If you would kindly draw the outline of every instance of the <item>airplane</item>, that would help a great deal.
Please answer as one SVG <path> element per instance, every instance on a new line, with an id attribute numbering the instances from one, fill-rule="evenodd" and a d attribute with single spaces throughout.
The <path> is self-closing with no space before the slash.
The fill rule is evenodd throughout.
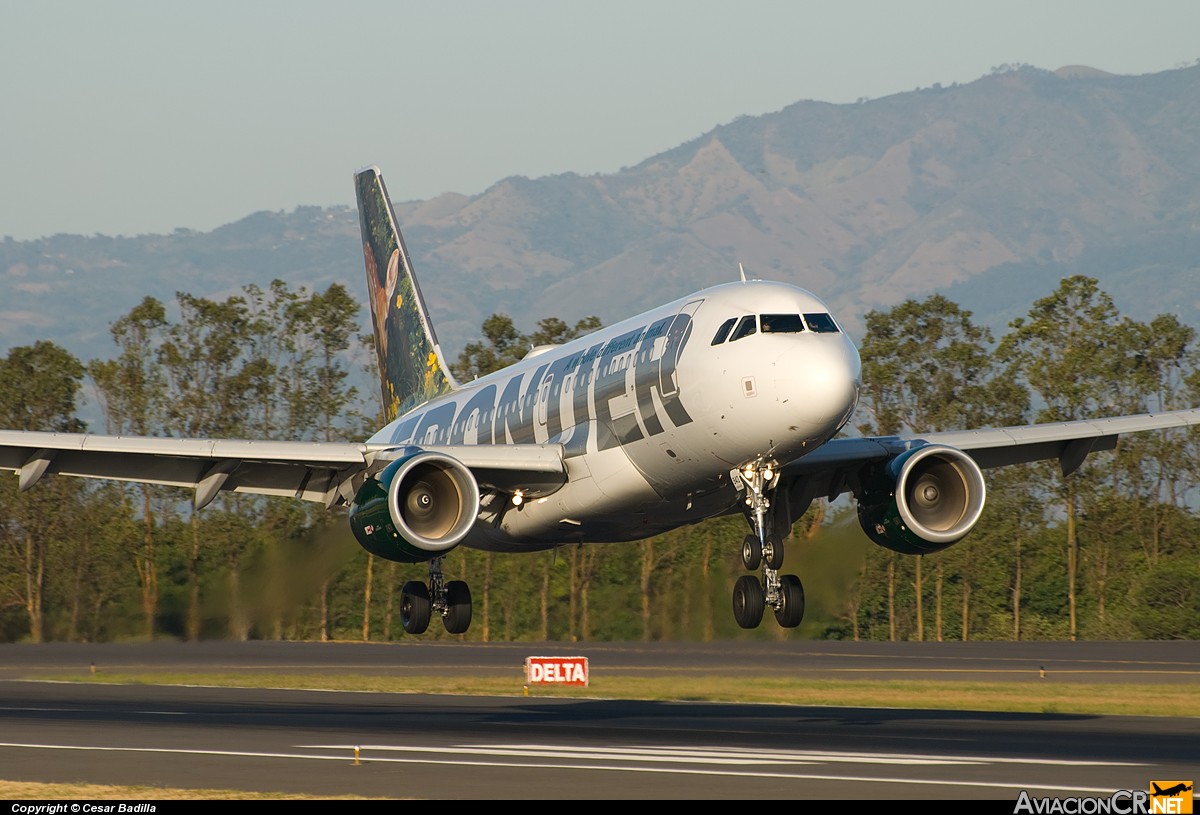
<path id="1" fill-rule="evenodd" d="M 388 560 L 428 566 L 428 577 L 402 586 L 400 620 L 407 634 L 423 634 L 436 614 L 453 635 L 468 631 L 473 610 L 467 581 L 444 579 L 442 559 L 458 546 L 497 552 L 536 552 L 563 546 L 634 541 L 718 516 L 741 514 L 749 524 L 740 551 L 746 571 L 732 586 L 732 612 L 741 629 L 757 628 L 769 607 L 781 627 L 795 628 L 804 618 L 804 590 L 799 576 L 781 573 L 790 528 L 816 498 L 853 494 L 862 531 L 876 544 L 906 554 L 931 554 L 962 540 L 978 522 L 985 504 L 984 469 L 1057 458 L 1066 477 L 1093 451 L 1114 449 L 1119 434 L 1200 425 L 1200 409 L 1037 425 L 878 437 L 838 437 L 856 409 L 862 384 L 858 349 L 832 312 L 815 294 L 786 283 L 745 278 L 703 289 L 561 345 L 536 348 L 510 367 L 464 384 L 454 379 L 436 335 L 381 174 L 373 165 L 354 174 L 386 425 L 363 443 L 151 438 L 0 430 L 0 468 L 17 472 L 21 491 L 51 474 L 135 481 L 191 488 L 200 509 L 223 491 L 285 496 L 348 508 L 349 525 L 362 548 Z"/>
<path id="2" fill-rule="evenodd" d="M 1161 796 L 1172 797 L 1176 796 L 1184 792 L 1191 791 L 1193 787 L 1185 782 L 1180 782 L 1165 789 L 1160 788 L 1157 783 L 1151 782 L 1153 789 L 1152 796 L 1157 797 Z"/>

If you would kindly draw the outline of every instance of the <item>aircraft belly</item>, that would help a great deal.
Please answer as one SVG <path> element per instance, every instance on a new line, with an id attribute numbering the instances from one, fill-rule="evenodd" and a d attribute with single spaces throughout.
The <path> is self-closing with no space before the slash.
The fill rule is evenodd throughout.
<path id="1" fill-rule="evenodd" d="M 499 525 L 499 530 L 512 540 L 565 542 L 590 539 L 591 529 L 585 528 L 584 523 L 606 526 L 611 522 L 627 523 L 631 506 L 658 505 L 662 499 L 633 465 L 623 449 L 618 447 L 588 455 L 585 463 L 582 458 L 568 460 L 568 483 L 551 495 L 526 502 L 518 508 L 509 507 Z"/>

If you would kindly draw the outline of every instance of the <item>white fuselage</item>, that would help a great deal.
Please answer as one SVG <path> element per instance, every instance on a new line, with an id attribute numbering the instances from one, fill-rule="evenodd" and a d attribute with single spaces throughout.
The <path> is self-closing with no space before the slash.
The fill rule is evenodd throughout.
<path id="1" fill-rule="evenodd" d="M 632 540 L 729 512 L 737 506 L 737 487 L 729 471 L 759 459 L 785 463 L 816 449 L 840 430 L 854 410 L 861 381 L 859 356 L 851 339 L 828 318 L 822 332 L 815 317 L 798 330 L 770 331 L 762 315 L 829 315 L 829 309 L 810 292 L 782 283 L 751 281 L 718 285 L 538 354 L 407 412 L 371 438 L 369 442 L 403 445 L 560 443 L 564 446 L 568 480 L 561 489 L 515 506 L 502 499 L 489 508 L 486 496 L 480 520 L 464 544 L 483 549 L 543 548 L 557 543 Z M 734 320 L 723 342 L 713 342 L 718 330 Z"/>

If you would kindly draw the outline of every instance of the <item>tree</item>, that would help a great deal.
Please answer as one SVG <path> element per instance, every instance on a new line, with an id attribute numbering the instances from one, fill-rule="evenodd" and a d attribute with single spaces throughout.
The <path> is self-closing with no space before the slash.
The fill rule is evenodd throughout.
<path id="1" fill-rule="evenodd" d="M 244 297 L 232 297 L 220 302 L 179 292 L 176 297 L 181 313 L 179 322 L 169 326 L 158 353 L 165 370 L 171 396 L 165 412 L 168 429 L 177 435 L 195 438 L 236 436 L 245 424 L 251 409 L 250 395 L 254 369 L 246 367 L 242 352 L 251 335 L 251 316 Z M 191 512 L 192 539 L 187 561 L 189 596 L 186 628 L 188 639 L 198 640 L 201 632 L 199 563 L 201 556 L 200 519 L 194 506 Z"/>
<path id="2" fill-rule="evenodd" d="M 165 308 L 156 298 L 149 297 L 111 325 L 110 333 L 119 350 L 118 356 L 111 360 L 93 360 L 88 365 L 88 372 L 97 390 L 104 413 L 107 433 L 152 436 L 162 432 L 166 397 L 164 370 L 155 353 L 167 324 Z M 140 544 L 132 549 L 132 558 L 140 587 L 145 636 L 148 640 L 154 637 L 159 594 L 153 499 L 162 492 L 147 483 L 126 488 L 137 491 L 142 499 L 142 533 Z"/>
<path id="3" fill-rule="evenodd" d="M 0 523 L 0 595 L 9 597 L 25 610 L 31 641 L 42 642 L 45 637 L 44 619 L 46 571 L 51 549 L 55 544 L 69 545 L 68 536 L 75 527 L 69 520 L 78 507 L 81 485 L 76 480 L 52 478 L 37 491 L 17 500 L 17 484 L 9 477 L 3 481 Z M 82 422 L 75 416 L 77 395 L 84 373 L 83 364 L 65 349 L 49 341 L 39 341 L 33 345 L 12 348 L 6 358 L 0 361 L 0 426 L 14 429 L 71 432 L 82 430 Z"/>
<path id="4" fill-rule="evenodd" d="M 973 325 L 970 313 L 941 295 L 933 295 L 923 301 L 908 300 L 885 312 L 873 311 L 866 315 L 866 333 L 859 352 L 863 361 L 864 405 L 870 416 L 860 427 L 863 433 L 892 434 L 903 431 L 922 432 L 1014 423 L 1022 419 L 1028 400 L 1027 392 L 999 376 L 988 346 L 993 342 L 989 330 Z"/>
<path id="5" fill-rule="evenodd" d="M 1121 332 L 1129 327 L 1120 323 L 1110 296 L 1100 291 L 1095 280 L 1081 275 L 1063 279 L 1055 293 L 1036 301 L 1028 316 L 1011 322 L 1012 331 L 1004 337 L 997 352 L 1016 375 L 1022 377 L 1044 406 L 1038 413 L 1038 421 L 1068 421 L 1093 417 L 1121 402 L 1120 385 L 1137 360 L 1128 354 L 1129 343 L 1120 341 Z M 1079 478 L 1064 478 L 1058 484 L 1066 515 L 1067 574 L 1070 639 L 1075 640 L 1078 632 L 1077 609 Z"/>
<path id="6" fill-rule="evenodd" d="M 357 395 L 357 388 L 348 384 L 349 370 L 345 354 L 351 349 L 355 334 L 359 306 L 342 285 L 334 282 L 322 293 L 318 291 L 290 302 L 285 312 L 288 333 L 295 349 L 292 380 L 296 385 L 288 395 L 292 416 L 291 427 L 313 433 L 319 440 L 330 441 L 346 438 L 346 434 L 337 422 Z"/>

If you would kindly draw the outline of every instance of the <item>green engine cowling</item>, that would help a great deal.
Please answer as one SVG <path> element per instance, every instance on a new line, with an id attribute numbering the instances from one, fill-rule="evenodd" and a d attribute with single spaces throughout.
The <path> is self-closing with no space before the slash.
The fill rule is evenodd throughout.
<path id="1" fill-rule="evenodd" d="M 906 554 L 926 554 L 939 551 L 961 540 L 974 526 L 980 517 L 985 501 L 985 484 L 980 468 L 971 457 L 959 450 L 941 445 L 926 445 L 909 450 L 894 458 L 864 480 L 863 492 L 858 501 L 858 515 L 861 526 L 871 540 L 882 547 Z"/>
<path id="2" fill-rule="evenodd" d="M 446 455 L 413 448 L 393 461 L 367 481 L 359 490 L 349 509 L 350 526 L 360 545 L 369 552 L 389 560 L 407 563 L 425 562 L 446 554 L 464 539 L 475 521 L 479 505 L 478 485 L 469 469 L 456 459 Z"/>

